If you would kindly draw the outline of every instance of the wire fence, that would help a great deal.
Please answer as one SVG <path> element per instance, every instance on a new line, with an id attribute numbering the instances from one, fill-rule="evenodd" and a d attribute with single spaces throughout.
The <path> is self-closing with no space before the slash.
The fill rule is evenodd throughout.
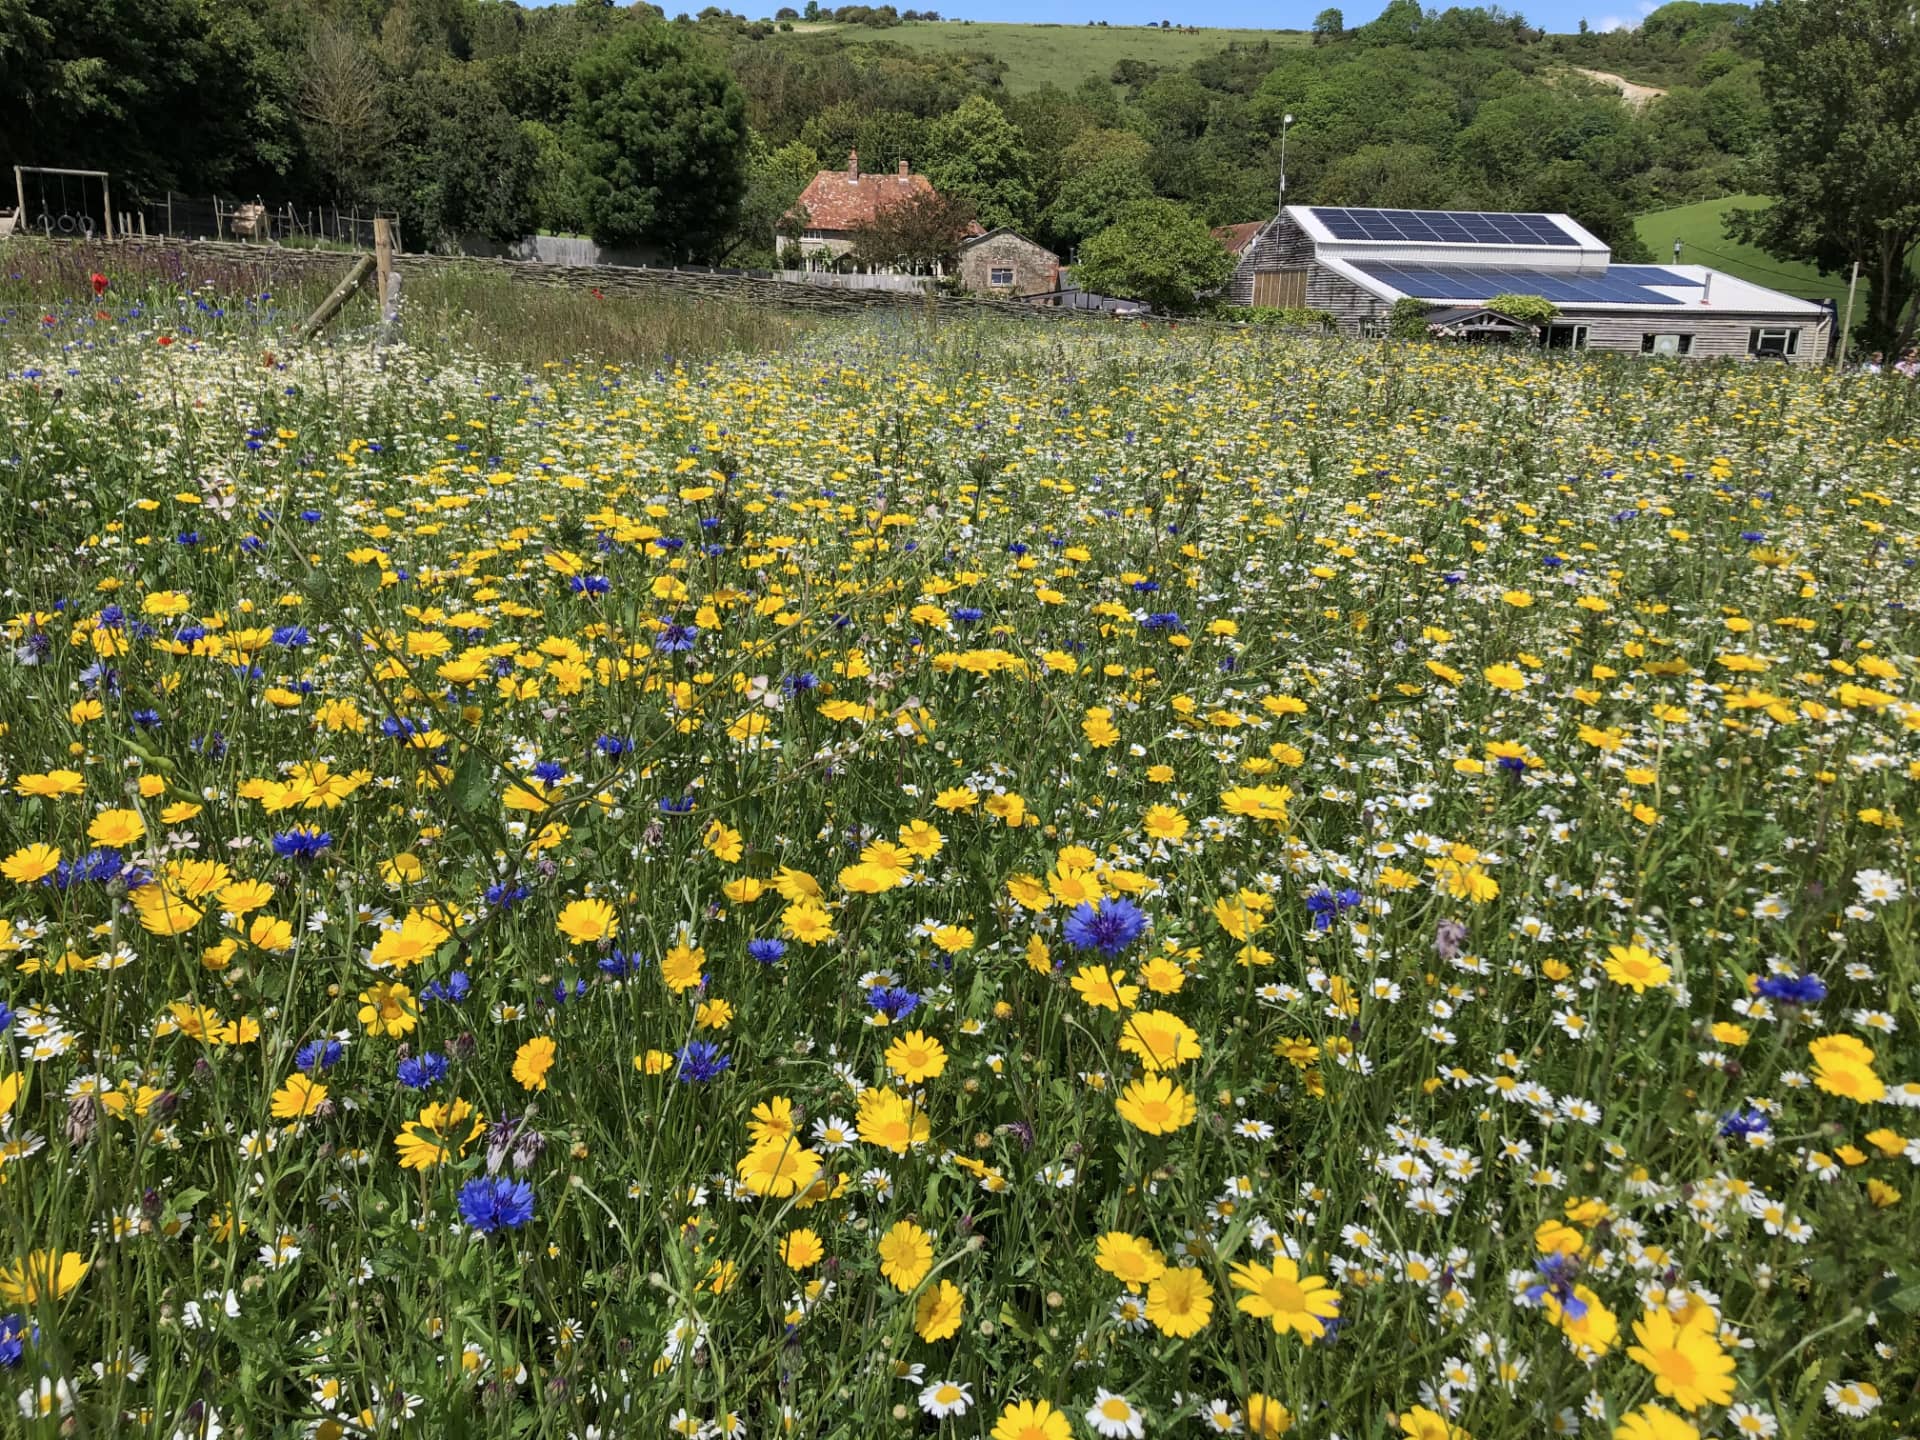
<path id="1" fill-rule="evenodd" d="M 157 196 L 123 196 L 98 183 L 86 184 L 83 177 L 65 177 L 56 185 L 45 175 L 29 172 L 20 180 L 13 231 L 56 238 L 102 238 L 142 236 L 188 240 L 235 240 L 287 246 L 372 250 L 376 217 L 389 220 L 396 249 L 404 249 L 398 218 L 373 207 L 235 200 L 166 190 Z"/>

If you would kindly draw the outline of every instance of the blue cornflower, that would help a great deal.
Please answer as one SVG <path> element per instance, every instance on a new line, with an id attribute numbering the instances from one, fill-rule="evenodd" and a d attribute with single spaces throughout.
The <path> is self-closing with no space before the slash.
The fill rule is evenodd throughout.
<path id="1" fill-rule="evenodd" d="M 1313 917 L 1314 929 L 1322 931 L 1328 930 L 1336 917 L 1345 910 L 1359 905 L 1362 898 L 1357 890 L 1346 889 L 1336 892 L 1321 887 L 1308 894 L 1305 898 L 1306 908 Z"/>
<path id="2" fill-rule="evenodd" d="M 1104 900 L 1097 906 L 1089 902 L 1078 904 L 1067 920 L 1063 932 L 1069 943 L 1080 949 L 1096 949 L 1106 956 L 1117 956 L 1138 940 L 1146 928 L 1147 918 L 1139 908 L 1126 899 Z"/>
<path id="3" fill-rule="evenodd" d="M 490 907 L 501 910 L 508 910 L 528 897 L 531 893 L 530 887 L 522 885 L 509 885 L 504 882 L 496 882 L 485 890 L 485 899 Z"/>
<path id="4" fill-rule="evenodd" d="M 570 999 L 584 998 L 587 992 L 587 983 L 584 978 L 577 978 L 571 987 L 563 980 L 555 984 L 553 1003 L 557 1006 L 565 1005 Z"/>
<path id="5" fill-rule="evenodd" d="M 1825 983 L 1818 977 L 1810 973 L 1797 976 L 1768 975 L 1757 981 L 1755 988 L 1759 995 L 1784 1005 L 1803 1006 L 1816 1005 L 1826 998 L 1828 992 Z"/>
<path id="6" fill-rule="evenodd" d="M 685 538 L 674 536 L 662 536 L 657 538 L 652 542 L 658 548 L 669 553 L 677 551 L 685 545 Z"/>
<path id="7" fill-rule="evenodd" d="M 597 961 L 598 968 L 602 973 L 614 978 L 621 978 L 640 969 L 642 963 L 639 956 L 633 955 L 618 949 L 613 949 Z"/>
<path id="8" fill-rule="evenodd" d="M 310 524 L 317 524 L 324 518 L 323 512 L 313 509 L 307 509 L 300 512 L 299 518 L 303 521 Z"/>
<path id="9" fill-rule="evenodd" d="M 450 1005 L 457 1005 L 467 997 L 467 992 L 473 989 L 473 982 L 467 978 L 467 971 L 456 970 L 444 980 L 430 980 L 420 992 L 421 1000 L 444 1000 Z"/>
<path id="10" fill-rule="evenodd" d="M 134 724 L 144 729 L 156 729 L 162 724 L 158 710 L 147 708 L 135 711 L 132 717 Z"/>
<path id="11" fill-rule="evenodd" d="M 1729 1111 L 1720 1118 L 1719 1133 L 1723 1138 L 1736 1139 L 1745 1139 L 1751 1136 L 1769 1134 L 1772 1124 L 1766 1113 L 1756 1108 Z"/>
<path id="12" fill-rule="evenodd" d="M 692 650 L 699 633 L 699 626 L 678 622 L 666 622 L 656 637 L 655 649 L 662 653 L 680 653 Z"/>
<path id="13" fill-rule="evenodd" d="M 344 1052 L 344 1046 L 339 1040 L 312 1040 L 296 1051 L 295 1062 L 297 1070 L 311 1074 L 327 1069 L 339 1062 Z"/>
<path id="14" fill-rule="evenodd" d="M 748 955 L 761 964 L 771 965 L 778 962 L 785 955 L 787 947 L 785 942 L 776 938 L 763 938 L 749 941 L 747 947 Z"/>
<path id="15" fill-rule="evenodd" d="M 26 1342 L 38 1339 L 37 1326 L 32 1325 L 17 1313 L 0 1317 L 0 1366 L 11 1368 L 16 1367 L 23 1357 Z"/>
<path id="16" fill-rule="evenodd" d="M 1749 543 L 1763 542 L 1766 538 L 1765 532 L 1747 530 L 1740 532 L 1740 539 Z"/>
<path id="17" fill-rule="evenodd" d="M 798 674 L 782 678 L 781 685 L 783 692 L 790 697 L 814 690 L 819 683 L 816 675 L 812 672 L 802 672 Z"/>
<path id="18" fill-rule="evenodd" d="M 730 1067 L 730 1058 L 721 1052 L 717 1045 L 702 1041 L 690 1041 L 678 1053 L 678 1078 L 685 1083 L 706 1083 L 715 1079 Z"/>
<path id="19" fill-rule="evenodd" d="M 286 648 L 297 648 L 311 643 L 311 634 L 305 626 L 280 626 L 273 631 L 272 644 Z"/>
<path id="20" fill-rule="evenodd" d="M 71 860 L 61 860 L 49 880 L 53 887 L 64 891 L 77 884 L 92 883 L 105 883 L 120 877 L 126 869 L 124 858 L 114 849 L 97 848 Z"/>
<path id="21" fill-rule="evenodd" d="M 287 832 L 272 837 L 273 851 L 278 858 L 311 861 L 323 854 L 332 844 L 332 835 L 310 825 L 300 825 Z"/>
<path id="22" fill-rule="evenodd" d="M 950 618 L 959 623 L 975 623 L 981 621 L 984 617 L 984 612 L 976 607 L 958 607 L 949 612 Z"/>
<path id="23" fill-rule="evenodd" d="M 423 1090 L 445 1078 L 449 1070 L 449 1063 L 444 1056 L 431 1051 L 399 1061 L 397 1068 L 398 1082 L 409 1089 Z"/>
<path id="24" fill-rule="evenodd" d="M 1143 627 L 1149 630 L 1180 630 L 1182 626 L 1181 618 L 1177 612 L 1155 612 L 1147 615 L 1143 622 Z"/>
<path id="25" fill-rule="evenodd" d="M 693 810 L 695 802 L 693 796 L 689 795 L 684 796 L 663 798 L 658 801 L 658 807 L 661 812 L 668 814 L 684 814 L 689 813 Z"/>
<path id="26" fill-rule="evenodd" d="M 122 624 L 125 617 L 124 610 L 118 604 L 111 604 L 100 610 L 97 622 L 100 628 L 111 629 L 116 628 Z"/>
<path id="27" fill-rule="evenodd" d="M 458 1198 L 459 1213 L 470 1227 L 489 1236 L 503 1229 L 518 1229 L 532 1220 L 535 1208 L 535 1196 L 531 1183 L 500 1176 L 482 1176 L 469 1181 L 461 1187 Z"/>
<path id="28" fill-rule="evenodd" d="M 1156 593 L 1160 588 L 1159 582 L 1151 580 L 1139 580 L 1132 583 L 1132 590 L 1137 593 Z"/>
<path id="29" fill-rule="evenodd" d="M 609 758 L 616 758 L 633 751 L 633 741 L 628 738 L 603 733 L 595 740 L 595 748 L 603 755 Z"/>
<path id="30" fill-rule="evenodd" d="M 570 577 L 569 584 L 572 593 L 598 595 L 610 593 L 611 583 L 607 577 L 596 575 Z"/>
<path id="31" fill-rule="evenodd" d="M 545 761 L 537 764 L 533 767 L 532 773 L 535 778 L 549 785 L 556 784 L 566 776 L 566 767 L 558 762 Z"/>
<path id="32" fill-rule="evenodd" d="M 900 987 L 880 986 L 869 990 L 867 997 L 868 1003 L 886 1016 L 890 1021 L 897 1022 L 904 1019 L 918 1007 L 923 998 L 917 993 Z"/>
<path id="33" fill-rule="evenodd" d="M 15 1012 L 6 1002 L 0 1002 L 0 1036 L 9 1033 L 14 1022 Z"/>
<path id="34" fill-rule="evenodd" d="M 1578 1257 L 1558 1252 L 1544 1256 L 1535 1264 L 1541 1278 L 1529 1286 L 1525 1293 L 1527 1299 L 1537 1302 L 1549 1294 L 1558 1302 L 1567 1320 L 1577 1321 L 1584 1317 L 1588 1306 L 1574 1295 L 1574 1281 L 1579 1269 Z"/>

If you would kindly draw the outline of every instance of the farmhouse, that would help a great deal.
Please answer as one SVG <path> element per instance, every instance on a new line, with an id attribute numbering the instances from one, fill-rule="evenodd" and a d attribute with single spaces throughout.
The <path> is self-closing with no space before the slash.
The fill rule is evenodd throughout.
<path id="1" fill-rule="evenodd" d="M 1395 302 L 1409 297 L 1449 311 L 1477 310 L 1499 294 L 1536 294 L 1555 304 L 1559 316 L 1538 337 L 1548 347 L 1716 357 L 1776 358 L 1809 365 L 1826 359 L 1832 326 L 1828 309 L 1698 265 L 1612 264 L 1608 247 L 1565 214 L 1424 211 L 1288 206 L 1249 237 L 1247 226 L 1228 227 L 1221 241 L 1239 257 L 1224 297 L 1238 304 L 1313 307 L 1331 312 L 1347 333 L 1381 333 Z"/>
<path id="2" fill-rule="evenodd" d="M 782 224 L 800 223 L 799 246 L 809 259 L 837 259 L 852 249 L 856 231 L 870 223 L 882 209 L 915 196 L 935 193 L 929 178 L 911 171 L 908 161 L 901 160 L 895 173 L 862 174 L 857 150 L 852 150 L 845 170 L 818 172 L 799 197 Z M 777 226 L 774 243 L 777 250 L 785 237 Z"/>
<path id="3" fill-rule="evenodd" d="M 1053 292 L 1059 289 L 1061 268 L 1058 255 L 1006 226 L 963 240 L 957 254 L 957 272 L 964 287 L 974 293 L 1021 297 Z"/>

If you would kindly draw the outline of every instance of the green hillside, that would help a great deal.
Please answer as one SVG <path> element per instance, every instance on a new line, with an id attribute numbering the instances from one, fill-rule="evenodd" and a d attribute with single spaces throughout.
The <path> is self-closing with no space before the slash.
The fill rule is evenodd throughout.
<path id="1" fill-rule="evenodd" d="M 1310 38 L 1306 32 L 1211 28 L 1162 30 L 1147 26 L 1086 26 L 944 21 L 909 22 L 879 30 L 860 25 L 795 25 L 796 33 L 832 33 L 845 42 L 883 41 L 936 52 L 986 52 L 1006 63 L 1005 88 L 1014 93 L 1032 92 L 1049 83 L 1070 91 L 1090 75 L 1109 76 L 1116 62 L 1131 59 L 1176 69 L 1212 55 L 1234 42 L 1254 46 L 1265 40 L 1275 46 L 1304 46 Z"/>
<path id="2" fill-rule="evenodd" d="M 1845 276 L 1822 276 L 1809 264 L 1776 258 L 1761 249 L 1726 238 L 1722 224 L 1725 215 L 1734 208 L 1758 208 L 1768 203 L 1765 196 L 1735 195 L 1641 215 L 1634 221 L 1636 233 L 1660 261 L 1671 260 L 1674 239 L 1683 242 L 1682 263 L 1702 264 L 1768 288 L 1809 299 L 1832 298 L 1844 309 L 1846 285 Z M 1856 300 L 1856 315 L 1865 304 L 1865 281 Z"/>

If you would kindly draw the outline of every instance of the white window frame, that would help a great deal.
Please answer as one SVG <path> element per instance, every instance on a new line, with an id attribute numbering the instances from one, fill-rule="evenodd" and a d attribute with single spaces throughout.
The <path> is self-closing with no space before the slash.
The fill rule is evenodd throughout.
<path id="1" fill-rule="evenodd" d="M 1801 327 L 1775 326 L 1755 326 L 1750 329 L 1748 354 L 1752 356 L 1780 355 L 1786 357 L 1794 357 L 1798 355 Z M 1778 348 L 1770 348 L 1771 337 L 1778 337 Z"/>
<path id="2" fill-rule="evenodd" d="M 989 273 L 989 285 L 994 288 L 1011 288 L 1015 283 L 1015 268 L 1011 266 L 990 266 Z"/>
<path id="3" fill-rule="evenodd" d="M 1689 356 L 1694 335 L 1690 332 L 1643 333 L 1642 354 Z"/>
<path id="4" fill-rule="evenodd" d="M 1586 349 L 1588 344 L 1589 328 L 1588 324 L 1573 322 L 1553 322 L 1542 328 L 1540 344 L 1542 349 L 1563 349 L 1577 351 Z M 1572 332 L 1570 343 L 1564 346 L 1554 346 L 1551 342 L 1555 330 Z"/>

